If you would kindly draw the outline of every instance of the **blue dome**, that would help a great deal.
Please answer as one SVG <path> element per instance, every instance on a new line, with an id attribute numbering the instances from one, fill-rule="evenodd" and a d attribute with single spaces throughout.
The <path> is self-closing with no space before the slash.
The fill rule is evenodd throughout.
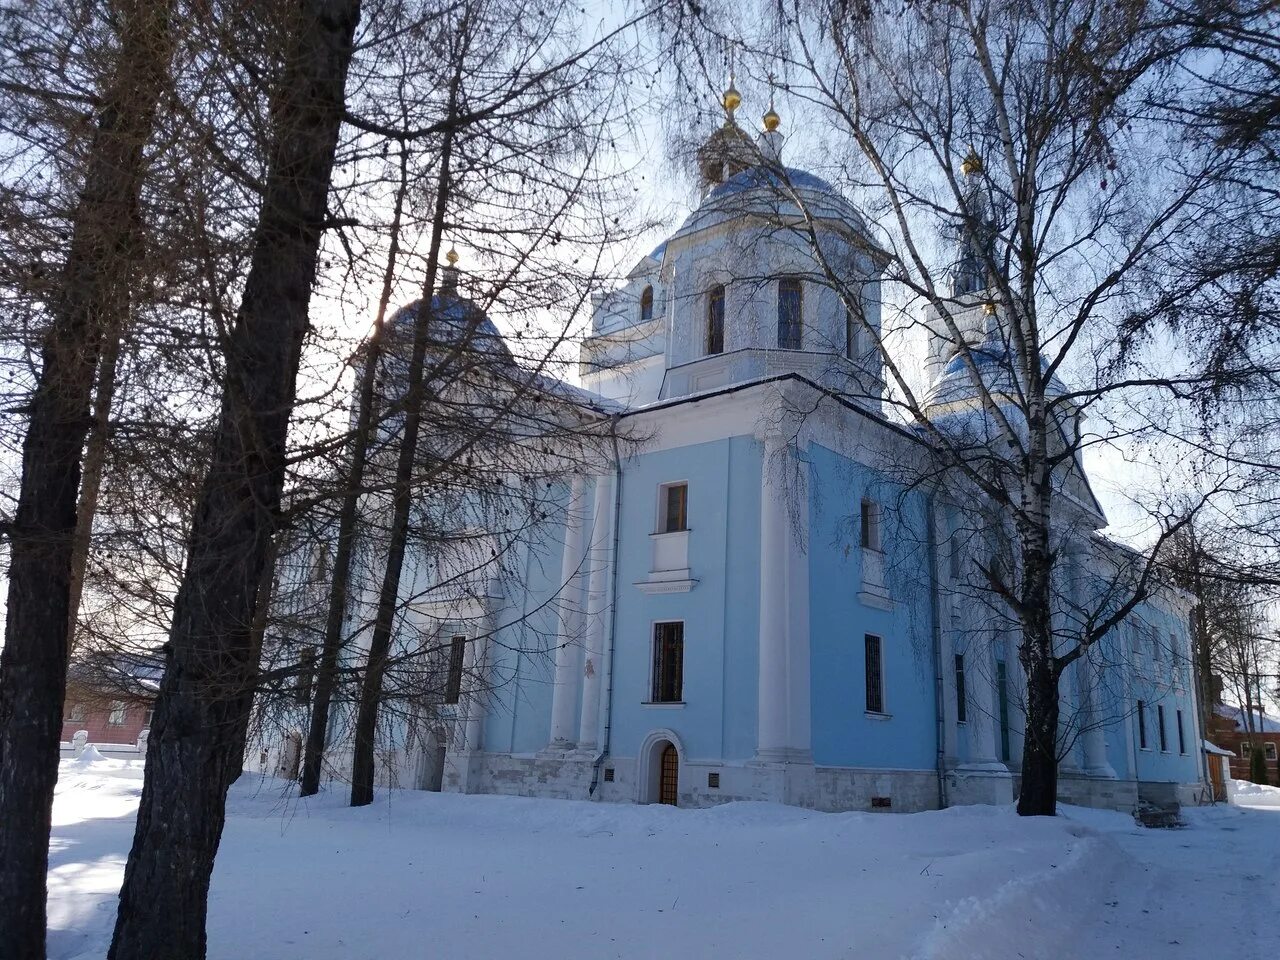
<path id="1" fill-rule="evenodd" d="M 793 188 L 827 193 L 840 196 L 838 191 L 827 181 L 806 171 L 789 167 L 776 168 L 761 166 L 754 166 L 732 176 L 712 189 L 707 196 L 707 201 L 753 189 L 766 188 L 772 190 L 785 189 L 788 185 Z"/>
<path id="2" fill-rule="evenodd" d="M 809 172 L 795 168 L 755 165 L 735 174 L 713 188 L 670 239 L 750 214 L 770 218 L 800 217 L 801 211 L 791 196 L 799 195 L 809 214 L 820 220 L 837 221 L 850 226 L 870 240 L 870 233 L 863 217 L 849 201 L 829 182 Z"/>
<path id="3" fill-rule="evenodd" d="M 440 293 L 432 298 L 433 323 L 428 328 L 430 350 L 456 346 L 465 337 L 462 349 L 466 352 L 480 352 L 511 359 L 510 350 L 501 334 L 488 316 L 473 301 L 446 293 Z M 394 340 L 404 342 L 412 340 L 414 326 L 422 301 L 418 299 L 402 307 L 393 314 L 388 325 Z"/>
<path id="4" fill-rule="evenodd" d="M 963 356 L 957 353 L 946 364 L 925 395 L 924 407 L 931 420 L 946 433 L 979 443 L 989 442 L 999 434 L 999 426 L 991 420 Z M 1025 393 L 1016 362 L 1003 341 L 991 338 L 969 349 L 973 364 L 991 397 L 1015 431 L 1023 436 L 1025 423 L 1020 402 Z M 1051 399 L 1066 394 L 1068 389 L 1055 374 L 1045 386 L 1046 397 Z M 1041 356 L 1040 363 L 1042 373 L 1048 373 L 1048 362 Z"/>

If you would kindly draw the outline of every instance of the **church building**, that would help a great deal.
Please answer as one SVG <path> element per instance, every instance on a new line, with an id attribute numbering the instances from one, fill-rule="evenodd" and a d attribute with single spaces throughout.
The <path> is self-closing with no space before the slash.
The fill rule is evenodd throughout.
<path id="1" fill-rule="evenodd" d="M 729 118 L 698 153 L 704 195 L 677 230 L 633 267 L 624 284 L 597 297 L 580 359 L 583 406 L 635 441 L 564 481 L 564 508 L 514 578 L 495 580 L 477 598 L 425 604 L 417 615 L 458 636 L 455 686 L 433 725 L 432 744 L 416 763 L 432 769 L 409 784 L 450 791 L 698 806 L 733 800 L 770 800 L 823 810 L 915 811 L 963 803 L 1010 803 L 1016 796 L 1023 732 L 1016 629 L 972 589 L 976 561 L 995 555 L 1004 534 L 984 528 L 981 511 L 946 494 L 927 437 L 889 412 L 880 346 L 881 274 L 889 260 L 867 218 L 823 178 L 785 164 L 780 118 L 771 106 L 754 138 L 733 119 L 740 99 L 731 86 L 724 103 Z M 1131 810 L 1142 799 L 1188 801 L 1200 785 L 1202 761 L 1185 596 L 1161 588 L 1063 677 L 1062 800 Z M 1100 536 L 1106 520 L 1078 461 L 1054 507 L 1080 542 L 1063 561 L 1077 579 L 1107 575 L 1125 550 Z M 976 402 L 955 344 L 928 315 L 927 406 L 933 423 L 972 424 Z M 1000 378 L 999 315 L 961 269 L 954 285 L 957 321 L 973 353 Z M 533 617 L 553 640 L 542 657 L 530 656 L 520 637 Z"/>

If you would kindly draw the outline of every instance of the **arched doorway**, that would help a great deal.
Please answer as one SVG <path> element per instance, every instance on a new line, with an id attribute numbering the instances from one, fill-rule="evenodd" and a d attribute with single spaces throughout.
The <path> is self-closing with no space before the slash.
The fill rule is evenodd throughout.
<path id="1" fill-rule="evenodd" d="M 679 755 L 675 746 L 667 741 L 661 752 L 658 791 L 658 802 L 664 804 L 677 805 L 678 795 Z"/>
<path id="2" fill-rule="evenodd" d="M 673 805 L 679 805 L 679 782 L 681 759 L 686 753 L 679 737 L 674 731 L 667 729 L 657 729 L 649 732 L 642 742 L 637 753 L 637 786 L 635 798 L 638 803 L 663 803 Z"/>
<path id="3" fill-rule="evenodd" d="M 441 792 L 446 764 L 447 738 L 443 731 L 433 730 L 427 732 L 422 738 L 418 758 L 418 766 L 416 780 L 416 789 L 434 792 Z"/>

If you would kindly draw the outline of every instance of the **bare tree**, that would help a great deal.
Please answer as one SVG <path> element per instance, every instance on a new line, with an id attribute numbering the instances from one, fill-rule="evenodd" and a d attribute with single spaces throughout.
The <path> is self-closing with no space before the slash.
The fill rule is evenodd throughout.
<path id="1" fill-rule="evenodd" d="M 268 562 L 283 483 L 285 443 L 329 190 L 360 6 L 358 0 L 318 0 L 300 5 L 289 25 L 283 68 L 272 111 L 271 146 L 252 259 L 236 321 L 226 344 L 226 380 L 211 464 L 200 493 L 184 579 L 175 604 L 164 678 L 157 702 L 138 822 L 125 876 L 110 957 L 204 956 L 208 884 L 224 820 L 226 790 L 239 771 L 257 658 L 251 627 L 262 570 Z"/>
<path id="2" fill-rule="evenodd" d="M 29 417 L 23 448 L 23 477 L 16 511 L 6 530 L 11 552 L 5 646 L 0 661 L 0 922 L 6 932 L 6 950 L 14 957 L 44 956 L 47 849 L 72 622 L 72 572 L 82 449 L 90 420 L 90 402 L 102 343 L 117 336 L 128 310 L 130 285 L 140 253 L 139 197 L 146 170 L 145 150 L 166 79 L 172 46 L 170 2 L 139 2 L 117 3 L 111 13 L 116 40 L 107 58 L 103 85 L 92 102 L 95 129 L 78 187 L 80 196 L 70 217 L 67 250 L 44 307 L 48 318 L 41 349 L 41 372 L 27 409 Z M 25 94 L 17 77 L 4 85 Z M 56 99 L 56 88 L 40 95 Z"/>

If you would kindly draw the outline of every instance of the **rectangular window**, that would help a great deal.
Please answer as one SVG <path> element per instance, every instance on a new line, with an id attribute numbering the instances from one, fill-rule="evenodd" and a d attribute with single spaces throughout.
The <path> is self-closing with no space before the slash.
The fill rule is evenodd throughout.
<path id="1" fill-rule="evenodd" d="M 802 345 L 802 289 L 800 280 L 793 278 L 785 278 L 779 281 L 778 290 L 778 348 L 783 349 L 800 350 Z"/>
<path id="2" fill-rule="evenodd" d="M 467 638 L 463 636 L 456 636 L 451 639 L 449 651 L 448 673 L 445 690 L 445 704 L 457 704 L 460 698 Z"/>
<path id="3" fill-rule="evenodd" d="M 1148 745 L 1147 740 L 1145 705 L 1140 699 L 1137 703 L 1137 717 L 1139 737 L 1139 744 L 1140 748 L 1146 749 Z"/>
<path id="4" fill-rule="evenodd" d="M 1008 763 L 1010 759 L 1010 742 L 1008 700 L 1007 679 L 1007 669 L 1005 661 L 999 660 L 996 665 L 997 698 L 1000 732 L 1001 760 Z"/>
<path id="5" fill-rule="evenodd" d="M 967 718 L 967 703 L 965 677 L 964 654 L 956 654 L 954 658 L 955 684 L 957 722 L 964 723 Z"/>
<path id="6" fill-rule="evenodd" d="M 1277 758 L 1277 745 L 1273 742 L 1267 742 L 1264 746 L 1266 760 L 1275 761 Z"/>
<path id="7" fill-rule="evenodd" d="M 682 681 L 683 665 L 683 622 L 655 623 L 653 651 L 653 678 L 651 703 L 680 703 L 683 697 Z"/>
<path id="8" fill-rule="evenodd" d="M 1242 759 L 1249 760 L 1251 752 L 1250 746 L 1248 742 L 1242 742 L 1239 746 L 1240 755 Z"/>
<path id="9" fill-rule="evenodd" d="M 845 349 L 846 359 L 855 360 L 859 357 L 858 332 L 858 326 L 852 311 L 846 308 L 845 329 L 846 338 Z"/>
<path id="10" fill-rule="evenodd" d="M 861 502 L 860 528 L 861 546 L 865 549 L 880 551 L 881 547 L 881 522 L 879 505 L 873 501 L 865 498 Z"/>
<path id="11" fill-rule="evenodd" d="M 1176 716 L 1178 740 L 1180 754 L 1186 754 L 1186 748 L 1184 727 L 1183 718 L 1183 713 L 1180 709 L 1176 711 Z"/>
<path id="12" fill-rule="evenodd" d="M 687 483 L 664 485 L 661 490 L 661 519 L 660 532 L 664 533 L 679 532 L 687 530 Z"/>
<path id="13" fill-rule="evenodd" d="M 127 708 L 125 703 L 120 701 L 112 701 L 110 705 L 107 724 L 114 726 L 122 726 L 125 722 Z"/>
<path id="14" fill-rule="evenodd" d="M 715 286 L 709 293 L 707 307 L 707 336 L 706 341 L 707 355 L 723 353 L 724 347 L 725 289 L 723 285 Z"/>
<path id="15" fill-rule="evenodd" d="M 314 678 L 316 654 L 314 650 L 303 650 L 299 658 L 297 684 L 295 690 L 297 704 L 309 705 L 311 701 Z"/>
<path id="16" fill-rule="evenodd" d="M 1166 733 L 1165 716 L 1164 706 L 1161 704 L 1157 706 L 1157 712 L 1158 732 L 1160 749 L 1163 753 L 1168 751 L 1168 746 Z"/>
<path id="17" fill-rule="evenodd" d="M 85 718 L 85 705 L 80 702 L 74 702 L 69 705 L 66 720 L 73 722 L 83 722 Z"/>
<path id="18" fill-rule="evenodd" d="M 882 639 L 878 636 L 868 634 L 864 636 L 865 650 L 866 710 L 872 713 L 884 713 L 884 701 L 882 655 Z"/>

